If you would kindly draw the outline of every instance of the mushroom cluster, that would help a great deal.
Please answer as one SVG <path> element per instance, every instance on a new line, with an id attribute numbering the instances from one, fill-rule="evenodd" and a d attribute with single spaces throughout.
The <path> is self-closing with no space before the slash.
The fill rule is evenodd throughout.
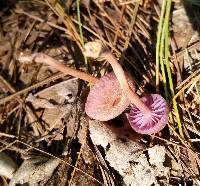
<path id="1" fill-rule="evenodd" d="M 103 117 L 103 120 L 108 119 L 112 117 L 106 118 L 107 115 L 114 113 L 115 118 L 117 114 L 117 109 L 120 114 L 123 110 L 122 104 L 114 105 L 115 102 L 120 99 L 119 95 L 121 95 L 121 99 L 126 99 L 123 97 L 127 97 L 132 105 L 133 105 L 129 114 L 128 118 L 131 126 L 136 132 L 144 134 L 150 134 L 158 132 L 164 128 L 167 123 L 169 110 L 166 100 L 162 96 L 158 94 L 151 94 L 141 98 L 136 94 L 134 89 L 130 87 L 126 76 L 121 66 L 116 59 L 112 53 L 107 48 L 103 46 L 101 42 L 88 42 L 85 46 L 85 50 L 84 54 L 88 57 L 98 58 L 102 58 L 110 63 L 116 76 L 116 79 L 113 75 L 111 78 L 104 77 L 97 82 L 94 87 L 91 91 L 88 97 L 86 104 L 86 113 L 93 118 L 101 120 Z M 114 81 L 116 85 L 118 85 L 117 89 L 118 93 L 115 101 L 111 98 L 113 95 L 116 89 L 117 88 L 111 88 L 110 83 L 112 84 Z M 123 104 L 125 111 L 128 101 Z M 101 115 L 101 119 L 97 117 L 98 114 Z M 119 83 L 116 82 L 117 79 Z M 102 98 L 104 100 L 101 102 Z M 90 114 L 95 112 L 95 114 Z"/>
<path id="2" fill-rule="evenodd" d="M 145 96 L 141 98 L 135 93 L 135 89 L 134 84 L 130 77 L 123 71 L 123 69 L 109 49 L 103 46 L 101 42 L 97 41 L 95 42 L 89 42 L 85 44 L 85 48 L 84 55 L 91 58 L 99 58 L 105 60 L 110 63 L 113 69 L 113 72 L 107 74 L 99 79 L 88 74 L 71 68 L 67 67 L 61 63 L 49 56 L 45 54 L 41 53 L 27 54 L 26 52 L 19 52 L 16 56 L 19 61 L 23 62 L 28 61 L 32 61 L 38 63 L 43 63 L 51 66 L 64 73 L 74 76 L 90 83 L 94 85 L 87 98 L 85 106 L 85 110 L 87 115 L 92 118 L 102 121 L 106 121 L 114 118 L 121 114 L 131 103 L 132 107 L 128 117 L 131 126 L 136 132 L 144 134 L 149 134 L 158 132 L 164 128 L 167 123 L 169 110 L 167 103 L 161 95 L 157 94 L 152 94 Z"/>

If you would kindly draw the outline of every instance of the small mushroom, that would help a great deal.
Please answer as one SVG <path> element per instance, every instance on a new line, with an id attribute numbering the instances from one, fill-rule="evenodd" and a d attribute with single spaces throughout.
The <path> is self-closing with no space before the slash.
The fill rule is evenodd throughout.
<path id="1" fill-rule="evenodd" d="M 130 101 L 124 93 L 120 86 L 120 85 L 114 73 L 110 73 L 106 75 L 99 79 L 88 74 L 71 68 L 67 67 L 61 63 L 49 56 L 43 53 L 36 53 L 32 54 L 25 52 L 18 52 L 16 55 L 17 59 L 22 62 L 28 62 L 33 61 L 37 63 L 43 63 L 51 66 L 62 72 L 76 77 L 95 85 L 91 90 L 88 96 L 85 107 L 86 114 L 92 118 L 102 121 L 106 121 L 112 119 L 116 117 L 120 114 L 130 105 Z M 132 81 L 129 77 L 128 79 L 130 87 L 134 90 L 134 86 Z"/>
<path id="2" fill-rule="evenodd" d="M 145 134 L 149 134 L 158 132 L 167 124 L 167 120 L 169 111 L 167 104 L 164 98 L 163 99 L 161 95 L 156 94 L 152 94 L 141 99 L 139 97 L 130 87 L 128 83 L 127 78 L 120 64 L 119 64 L 114 56 L 108 49 L 103 46 L 101 42 L 90 42 L 85 45 L 85 54 L 87 57 L 102 58 L 108 61 L 111 65 L 116 76 L 123 91 L 127 96 L 127 97 L 134 106 L 131 111 L 130 113 L 129 120 L 132 127 L 134 129 L 138 132 Z"/>

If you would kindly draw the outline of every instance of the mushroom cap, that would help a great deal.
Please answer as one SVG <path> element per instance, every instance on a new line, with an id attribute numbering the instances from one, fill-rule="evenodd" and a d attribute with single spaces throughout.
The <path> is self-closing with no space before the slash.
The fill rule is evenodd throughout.
<path id="1" fill-rule="evenodd" d="M 166 100 L 160 95 L 158 94 L 151 94 L 141 98 L 144 103 L 150 108 L 152 114 L 145 116 L 137 107 L 133 106 L 130 112 L 128 117 L 131 127 L 137 132 L 143 134 L 149 134 L 156 133 L 163 129 L 166 125 L 168 120 L 168 116 L 169 110 Z"/>
<path id="2" fill-rule="evenodd" d="M 121 88 L 119 83 L 114 73 L 112 72 L 111 72 L 100 78 L 94 86 L 90 92 L 87 98 L 87 100 L 85 106 L 85 110 L 87 115 L 92 118 L 101 121 L 107 121 L 116 117 L 122 113 L 130 104 L 130 100 L 128 99 L 126 95 Z M 135 88 L 134 85 L 130 78 L 127 78 L 130 86 L 134 92 Z"/>

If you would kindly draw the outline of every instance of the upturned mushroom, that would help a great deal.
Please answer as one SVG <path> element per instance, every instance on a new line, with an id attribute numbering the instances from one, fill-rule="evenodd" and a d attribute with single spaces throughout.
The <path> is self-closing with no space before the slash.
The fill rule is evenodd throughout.
<path id="1" fill-rule="evenodd" d="M 168 115 L 169 111 L 167 104 L 165 100 L 161 95 L 157 94 L 151 94 L 140 98 L 151 111 L 151 116 L 144 117 L 146 116 L 135 106 L 133 106 L 129 114 L 128 118 L 132 128 L 137 132 L 139 133 L 146 134 L 150 134 L 158 132 L 164 128 L 167 123 L 168 119 Z"/>
<path id="2" fill-rule="evenodd" d="M 157 94 L 151 94 L 140 99 L 138 95 L 131 89 L 128 83 L 127 78 L 122 68 L 114 56 L 110 51 L 110 50 L 106 48 L 101 44 L 103 43 L 96 41 L 98 42 L 88 42 L 85 46 L 85 52 L 84 52 L 87 57 L 99 58 L 103 58 L 104 59 L 110 63 L 116 76 L 123 91 L 127 96 L 130 101 L 134 106 L 133 106 L 129 115 L 129 121 L 132 128 L 136 131 L 143 134 L 149 134 L 159 132 L 167 124 L 167 120 L 169 111 L 167 104 L 165 100 L 161 95 Z M 112 93 L 109 94 L 112 95 Z"/>

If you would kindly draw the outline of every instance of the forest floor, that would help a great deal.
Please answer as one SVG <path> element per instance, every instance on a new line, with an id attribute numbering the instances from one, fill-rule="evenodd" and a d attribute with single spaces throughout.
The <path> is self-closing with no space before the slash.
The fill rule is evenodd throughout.
<path id="1" fill-rule="evenodd" d="M 0 186 L 28 185 L 33 186 L 63 186 L 67 185 L 84 186 L 97 186 L 101 185 L 114 186 L 128 185 L 133 186 L 170 185 L 200 185 L 200 53 L 199 27 L 200 7 L 190 4 L 188 0 L 78 0 L 74 1 L 54 0 L 0 0 L 0 7 L 0 148 Z M 30 62 L 26 56 L 23 60 L 19 58 L 20 51 L 29 57 L 38 53 L 43 53 L 51 57 L 64 65 L 99 78 L 112 71 L 111 67 L 106 61 L 89 59 L 84 56 L 84 46 L 86 42 L 100 40 L 114 55 L 135 83 L 135 91 L 141 97 L 150 93 L 162 95 L 167 101 L 170 111 L 166 127 L 161 131 L 154 134 L 145 135 L 136 133 L 130 126 L 127 117 L 130 107 L 117 117 L 109 121 L 102 122 L 91 118 L 85 113 L 85 104 L 88 93 L 92 88 L 92 84 L 61 72 L 51 66 Z"/>

